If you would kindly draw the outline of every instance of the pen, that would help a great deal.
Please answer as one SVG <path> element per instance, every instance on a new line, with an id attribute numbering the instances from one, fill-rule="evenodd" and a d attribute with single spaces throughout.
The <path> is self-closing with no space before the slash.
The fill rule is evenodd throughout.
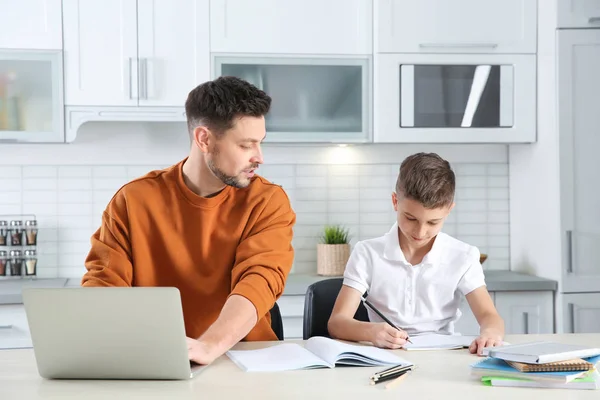
<path id="1" fill-rule="evenodd" d="M 365 305 L 372 309 L 373 311 L 387 323 L 391 326 L 400 331 L 401 329 L 395 325 L 378 310 L 368 301 L 365 297 L 361 296 L 361 299 Z M 407 333 L 407 336 L 406 341 L 412 344 L 412 343 L 409 338 Z"/>
<path id="2" fill-rule="evenodd" d="M 389 389 L 397 385 L 404 379 L 409 375 L 410 371 L 408 371 L 385 385 L 385 389 Z"/>

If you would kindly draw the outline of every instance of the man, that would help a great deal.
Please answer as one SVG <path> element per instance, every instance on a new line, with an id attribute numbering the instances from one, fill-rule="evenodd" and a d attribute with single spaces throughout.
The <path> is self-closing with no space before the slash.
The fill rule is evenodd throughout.
<path id="1" fill-rule="evenodd" d="M 87 271 L 82 280 L 82 286 L 175 286 L 181 293 L 190 360 L 207 365 L 241 340 L 277 340 L 271 327 L 269 311 L 282 293 L 293 261 L 292 230 L 296 218 L 286 194 L 282 188 L 254 174 L 263 161 L 261 144 L 265 137 L 265 116 L 270 108 L 272 98 L 252 85 L 235 77 L 221 77 L 200 85 L 190 92 L 185 105 L 191 148 L 187 158 L 167 169 L 152 172 L 123 186 L 112 198 L 103 214 L 101 226 L 91 238 L 91 250 L 86 260 Z"/>

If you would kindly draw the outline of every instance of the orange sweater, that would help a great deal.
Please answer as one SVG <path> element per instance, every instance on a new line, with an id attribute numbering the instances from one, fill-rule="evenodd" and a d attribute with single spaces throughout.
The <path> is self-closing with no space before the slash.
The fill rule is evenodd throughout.
<path id="1" fill-rule="evenodd" d="M 217 318 L 228 296 L 235 294 L 243 296 L 253 303 L 258 312 L 258 322 L 244 340 L 277 340 L 271 327 L 269 310 L 282 292 L 293 261 L 292 230 L 296 218 L 286 194 L 281 187 L 257 175 L 248 187 L 239 189 L 228 186 L 214 197 L 204 198 L 195 194 L 184 183 L 182 169 L 185 160 L 165 170 L 154 171 L 123 186 L 111 200 L 103 214 L 101 226 L 91 238 L 91 249 L 85 263 L 87 271 L 82 280 L 82 286 L 174 286 L 180 290 L 187 336 L 198 338 Z"/>

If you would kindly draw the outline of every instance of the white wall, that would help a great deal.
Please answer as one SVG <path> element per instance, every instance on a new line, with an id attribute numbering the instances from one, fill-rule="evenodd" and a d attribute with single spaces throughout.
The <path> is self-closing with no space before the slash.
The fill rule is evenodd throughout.
<path id="1" fill-rule="evenodd" d="M 316 245 L 321 226 L 330 223 L 341 223 L 350 228 L 354 243 L 359 240 L 385 234 L 394 221 L 390 197 L 401 160 L 416 151 L 435 151 L 452 163 L 457 175 L 457 205 L 446 225 L 447 232 L 473 244 L 490 255 L 484 268 L 509 270 L 509 202 L 507 145 L 367 145 L 343 147 L 318 145 L 290 146 L 265 145 L 265 164 L 259 171 L 266 177 L 279 184 L 288 192 L 298 216 L 295 232 L 294 245 L 297 251 L 294 273 L 316 272 Z M 0 219 L 9 219 L 6 214 L 34 213 L 39 221 L 39 276 L 79 278 L 84 271 L 83 262 L 89 248 L 89 238 L 100 222 L 100 215 L 112 195 L 122 184 L 151 170 L 174 164 L 186 156 L 189 144 L 184 124 L 95 123 L 82 126 L 76 141 L 71 144 L 41 145 L 1 145 L 0 172 Z"/>

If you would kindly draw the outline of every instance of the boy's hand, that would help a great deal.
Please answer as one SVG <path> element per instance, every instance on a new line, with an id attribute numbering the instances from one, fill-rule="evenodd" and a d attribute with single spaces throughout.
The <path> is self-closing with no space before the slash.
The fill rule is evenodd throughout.
<path id="1" fill-rule="evenodd" d="M 370 330 L 370 342 L 374 345 L 381 348 L 398 349 L 402 347 L 406 342 L 408 335 L 405 331 L 396 329 L 383 321 L 382 323 L 372 323 Z"/>
<path id="2" fill-rule="evenodd" d="M 188 357 L 190 361 L 193 361 L 198 364 L 206 365 L 212 363 L 220 354 L 217 353 L 215 348 L 206 343 L 199 340 L 188 337 L 186 337 L 186 340 L 188 348 Z"/>
<path id="3" fill-rule="evenodd" d="M 490 347 L 501 346 L 503 343 L 503 339 L 501 335 L 492 333 L 482 333 L 478 338 L 473 341 L 469 347 L 470 354 L 477 354 L 478 356 L 482 356 L 482 352 L 484 347 Z"/>

